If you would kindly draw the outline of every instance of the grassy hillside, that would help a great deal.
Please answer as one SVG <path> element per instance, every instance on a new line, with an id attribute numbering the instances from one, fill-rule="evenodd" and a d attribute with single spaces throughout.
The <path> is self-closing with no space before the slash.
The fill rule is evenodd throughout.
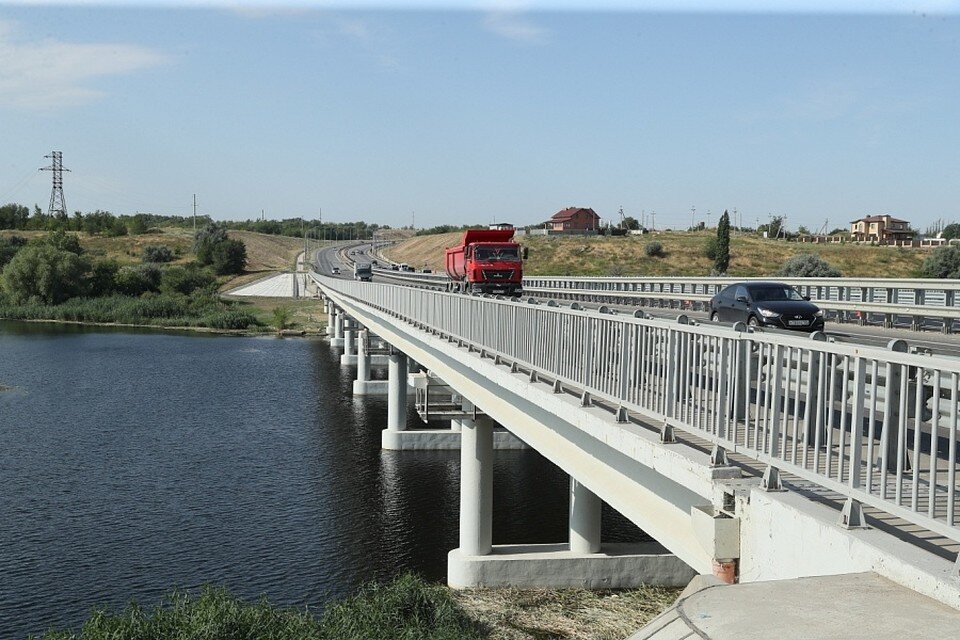
<path id="1" fill-rule="evenodd" d="M 713 262 L 704 256 L 704 245 L 713 233 L 664 232 L 642 236 L 610 237 L 521 237 L 521 243 L 529 249 L 529 258 L 524 272 L 530 275 L 642 276 L 705 276 L 710 274 Z M 728 273 L 733 276 L 766 276 L 774 274 L 787 259 L 801 253 L 816 253 L 849 277 L 909 277 L 914 275 L 930 250 L 852 245 L 813 245 L 763 239 L 752 236 L 734 236 L 731 240 L 731 261 Z M 443 248 L 458 244 L 462 233 L 415 237 L 385 251 L 386 255 L 397 262 L 405 262 L 419 269 L 425 265 L 435 270 L 443 270 Z M 651 241 L 659 242 L 664 246 L 665 257 L 647 257 L 643 249 Z"/>

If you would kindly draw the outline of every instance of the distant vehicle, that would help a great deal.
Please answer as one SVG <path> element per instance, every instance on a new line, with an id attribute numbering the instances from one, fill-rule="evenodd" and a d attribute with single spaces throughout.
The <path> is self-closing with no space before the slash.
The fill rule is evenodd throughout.
<path id="1" fill-rule="evenodd" d="M 399 270 L 401 271 L 408 272 L 413 272 L 414 270 L 412 267 L 405 263 L 401 263 L 399 266 Z"/>
<path id="2" fill-rule="evenodd" d="M 377 260 L 375 259 L 373 260 L 372 261 L 372 265 L 377 266 L 379 266 L 379 264 Z"/>
<path id="3" fill-rule="evenodd" d="M 428 268 L 424 268 L 423 270 L 422 268 L 422 273 L 428 274 L 433 272 L 432 271 L 432 270 Z"/>
<path id="4" fill-rule="evenodd" d="M 389 268 L 394 271 L 399 271 L 400 269 L 399 265 L 395 264 L 394 264 Z"/>
<path id="5" fill-rule="evenodd" d="M 354 267 L 354 275 L 356 280 L 371 282 L 373 273 L 371 264 L 367 263 L 361 263 L 357 262 Z"/>
<path id="6" fill-rule="evenodd" d="M 710 302 L 711 320 L 715 322 L 744 322 L 751 326 L 763 326 L 794 330 L 813 331 L 824 330 L 824 312 L 788 284 L 776 282 L 743 282 L 728 286 L 712 298 Z"/>
<path id="7" fill-rule="evenodd" d="M 334 275 L 339 275 L 340 273 L 340 268 L 335 266 L 331 268 L 331 273 Z"/>
<path id="8" fill-rule="evenodd" d="M 513 241 L 514 229 L 475 229 L 465 231 L 460 245 L 446 249 L 445 256 L 445 269 L 451 280 L 449 287 L 453 291 L 500 294 L 518 296 L 522 294 L 523 257 L 525 257 L 519 244 Z"/>

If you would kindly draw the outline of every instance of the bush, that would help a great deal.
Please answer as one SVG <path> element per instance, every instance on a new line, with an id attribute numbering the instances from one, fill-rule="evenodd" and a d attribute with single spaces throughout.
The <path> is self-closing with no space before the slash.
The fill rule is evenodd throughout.
<path id="1" fill-rule="evenodd" d="M 91 272 L 87 279 L 85 290 L 85 295 L 96 297 L 109 295 L 115 292 L 117 287 L 116 280 L 119 270 L 119 266 L 117 262 L 112 260 L 94 262 Z"/>
<path id="2" fill-rule="evenodd" d="M 46 244 L 26 246 L 15 255 L 3 270 L 3 286 L 13 304 L 32 302 L 47 304 L 56 304 L 80 294 L 83 288 L 86 274 L 90 267 L 88 260 L 72 252 L 60 250 Z"/>
<path id="3" fill-rule="evenodd" d="M 291 319 L 291 310 L 287 307 L 275 307 L 272 311 L 273 326 L 280 332 L 289 327 Z"/>
<path id="4" fill-rule="evenodd" d="M 190 294 L 199 289 L 211 289 L 216 283 L 215 278 L 209 271 L 193 266 L 176 266 L 163 269 L 159 284 L 159 290 L 164 293 L 171 293 Z"/>
<path id="5" fill-rule="evenodd" d="M 259 321 L 251 313 L 237 310 L 228 310 L 215 313 L 205 316 L 202 320 L 202 325 L 217 329 L 226 330 L 244 330 L 252 327 L 259 326 Z"/>
<path id="6" fill-rule="evenodd" d="M 776 275 L 787 277 L 841 277 L 841 272 L 832 266 L 818 255 L 809 253 L 797 255 L 786 261 Z"/>
<path id="7" fill-rule="evenodd" d="M 214 270 L 218 275 L 239 274 L 243 272 L 246 265 L 246 248 L 242 241 L 234 239 L 227 239 L 213 246 L 211 253 L 211 264 Z"/>
<path id="8" fill-rule="evenodd" d="M 130 267 L 124 267 L 119 270 L 115 278 L 116 290 L 120 293 L 131 296 L 139 296 L 147 292 L 158 292 L 163 272 L 155 265 L 149 264 Z"/>
<path id="9" fill-rule="evenodd" d="M 657 241 L 653 241 L 646 244 L 644 248 L 645 255 L 649 257 L 663 257 L 665 254 L 662 243 Z"/>
<path id="10" fill-rule="evenodd" d="M 952 245 L 937 248 L 926 258 L 920 268 L 920 272 L 923 277 L 945 279 L 955 279 L 960 278 L 960 246 Z"/>
<path id="11" fill-rule="evenodd" d="M 168 246 L 162 245 L 148 245 L 143 249 L 142 256 L 143 262 L 152 263 L 162 263 L 171 262 L 174 258 L 174 254 Z"/>
<path id="12" fill-rule="evenodd" d="M 62 228 L 50 233 L 44 238 L 40 242 L 48 245 L 62 251 L 67 251 L 79 255 L 83 253 L 79 238 L 74 234 L 67 234 Z"/>
<path id="13" fill-rule="evenodd" d="M 703 255 L 712 261 L 716 261 L 719 250 L 719 246 L 718 237 L 712 236 L 707 238 L 704 244 L 703 251 Z"/>
<path id="14" fill-rule="evenodd" d="M 193 250 L 201 264 L 211 264 L 213 247 L 227 239 L 227 231 L 225 226 L 217 223 L 212 223 L 200 229 L 195 234 L 194 239 Z"/>

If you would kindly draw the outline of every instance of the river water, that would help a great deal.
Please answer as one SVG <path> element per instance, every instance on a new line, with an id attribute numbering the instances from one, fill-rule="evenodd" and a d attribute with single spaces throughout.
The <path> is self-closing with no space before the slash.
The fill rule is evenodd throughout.
<path id="1" fill-rule="evenodd" d="M 318 607 L 363 583 L 411 569 L 432 580 L 444 580 L 447 551 L 457 546 L 459 452 L 386 452 L 380 450 L 380 432 L 386 420 L 386 400 L 350 396 L 353 369 L 339 366 L 338 355 L 321 339 L 246 338 L 0 322 L 0 384 L 10 388 L 0 392 L 0 638 L 22 638 L 49 628 L 78 627 L 93 606 L 121 607 L 132 599 L 151 607 L 175 587 L 193 589 L 205 583 L 220 585 L 249 600 L 264 594 L 275 604 Z M 566 541 L 568 478 L 558 469 L 533 451 L 495 453 L 494 544 Z M 634 541 L 643 534 L 615 513 L 604 510 L 604 540 Z M 411 408 L 410 428 L 422 426 Z"/>

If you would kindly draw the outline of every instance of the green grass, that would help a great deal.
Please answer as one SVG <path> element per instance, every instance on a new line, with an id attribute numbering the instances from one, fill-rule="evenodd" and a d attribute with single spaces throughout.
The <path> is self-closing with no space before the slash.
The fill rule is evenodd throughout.
<path id="1" fill-rule="evenodd" d="M 52 630 L 40 637 L 44 640 L 424 640 L 471 640 L 484 638 L 483 630 L 466 615 L 443 586 L 427 583 L 417 576 L 406 574 L 387 584 L 372 584 L 362 587 L 356 595 L 328 606 L 318 619 L 310 610 L 271 606 L 265 597 L 254 603 L 245 603 L 221 588 L 204 587 L 197 595 L 175 591 L 160 605 L 150 610 L 133 603 L 117 613 L 96 609 L 79 630 Z"/>

